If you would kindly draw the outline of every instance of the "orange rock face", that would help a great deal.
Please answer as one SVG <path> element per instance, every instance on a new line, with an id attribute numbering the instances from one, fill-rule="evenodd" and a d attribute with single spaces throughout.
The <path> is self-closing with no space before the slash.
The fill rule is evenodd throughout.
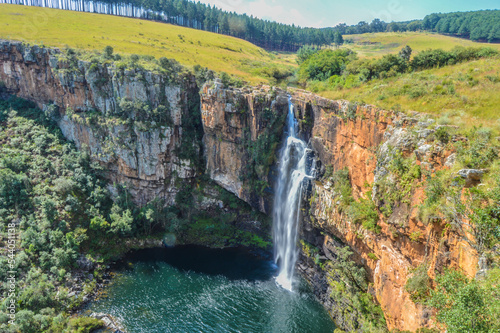
<path id="1" fill-rule="evenodd" d="M 220 82 L 216 81 L 213 85 L 204 85 L 201 97 L 201 111 L 204 130 L 204 145 L 206 161 L 206 171 L 216 183 L 245 201 L 262 212 L 270 213 L 272 205 L 272 197 L 269 191 L 257 192 L 255 186 L 251 186 L 248 176 L 254 169 L 253 176 L 259 181 L 272 185 L 270 166 L 274 161 L 264 161 L 257 165 L 253 163 L 256 154 L 264 155 L 270 152 L 257 150 L 262 148 L 258 146 L 251 157 L 250 147 L 260 140 L 261 144 L 272 150 L 271 155 L 277 150 L 282 128 L 288 109 L 288 100 L 285 92 L 265 86 L 254 89 L 225 89 Z M 274 136 L 276 142 L 272 142 Z M 270 120 L 272 116 L 275 121 Z M 271 117 L 266 117 L 266 113 Z"/>
<path id="2" fill-rule="evenodd" d="M 314 219 L 314 228 L 320 230 L 325 236 L 323 246 L 325 252 L 329 251 L 330 236 L 338 238 L 355 252 L 355 260 L 366 268 L 374 288 L 376 298 L 384 312 L 388 328 L 413 331 L 422 327 L 433 327 L 430 310 L 414 303 L 405 289 L 405 284 L 413 269 L 425 262 L 429 265 L 429 277 L 434 277 L 435 272 L 442 272 L 444 267 L 458 267 L 472 277 L 476 274 L 477 258 L 475 251 L 457 235 L 445 228 L 444 223 L 438 223 L 425 225 L 418 217 L 418 207 L 424 195 L 422 187 L 416 186 L 408 203 L 401 204 L 389 218 L 381 218 L 381 232 L 377 234 L 366 230 L 359 224 L 355 224 L 336 208 L 337 196 L 329 185 L 315 182 L 313 191 L 317 197 L 312 215 Z M 413 154 L 414 145 L 409 148 L 404 135 L 408 129 L 419 125 L 417 119 L 407 117 L 366 105 L 360 106 L 343 101 L 330 101 L 302 91 L 298 91 L 292 95 L 297 108 L 297 116 L 303 119 L 308 116 L 313 122 L 302 130 L 310 136 L 311 145 L 323 167 L 331 164 L 334 171 L 348 168 L 354 197 L 366 196 L 367 185 L 372 185 L 381 168 L 381 153 L 380 146 L 389 141 L 400 147 L 406 156 Z M 451 151 L 441 151 L 425 159 L 431 168 L 441 168 Z"/>

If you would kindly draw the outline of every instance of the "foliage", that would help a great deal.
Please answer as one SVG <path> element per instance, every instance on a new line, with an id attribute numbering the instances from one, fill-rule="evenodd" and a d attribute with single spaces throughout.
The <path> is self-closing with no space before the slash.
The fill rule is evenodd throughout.
<path id="1" fill-rule="evenodd" d="M 378 188 L 377 193 L 378 207 L 386 217 L 389 217 L 397 206 L 403 203 L 409 203 L 409 199 L 416 183 L 421 177 L 422 174 L 420 166 L 415 162 L 415 158 L 405 158 L 402 153 L 402 152 L 396 149 L 391 149 L 389 153 L 391 157 L 387 167 L 389 173 L 377 181 L 374 186 Z"/>
<path id="2" fill-rule="evenodd" d="M 107 233 L 93 231 L 96 227 L 106 229 L 109 225 L 106 220 L 110 217 L 111 201 L 102 176 L 100 167 L 91 163 L 87 154 L 77 152 L 73 146 L 65 142 L 56 125 L 31 103 L 14 98 L 0 102 L 0 143 L 0 216 L 2 237 L 6 237 L 8 223 L 15 223 L 20 238 L 15 251 L 18 293 L 18 315 L 16 319 L 17 329 L 23 332 L 30 332 L 41 326 L 44 331 L 60 331 L 69 324 L 64 312 L 77 305 L 80 300 L 67 297 L 66 283 L 73 283 L 71 272 L 75 266 L 79 252 L 88 246 L 90 241 L 97 242 L 118 236 L 119 230 L 113 230 L 113 222 Z M 6 291 L 7 269 L 1 269 L 0 273 L 2 293 Z M 0 257 L 3 267 L 7 267 L 7 256 L 4 252 Z M 0 305 L 0 310 L 5 311 L 8 299 Z M 4 331 L 6 322 L 2 318 L 0 330 Z"/>
<path id="3" fill-rule="evenodd" d="M 353 201 L 351 205 L 348 213 L 351 217 L 355 223 L 361 223 L 365 229 L 378 233 L 381 231 L 381 226 L 377 225 L 379 218 L 378 210 L 372 199 L 371 191 L 369 191 L 365 194 L 366 198 L 360 198 L 359 201 Z"/>
<path id="4" fill-rule="evenodd" d="M 300 77 L 305 80 L 326 80 L 335 75 L 340 75 L 350 56 L 354 54 L 348 49 L 331 50 L 327 49 L 312 54 L 300 65 L 299 72 Z"/>
<path id="5" fill-rule="evenodd" d="M 500 323 L 496 312 L 500 306 L 500 299 L 497 287 L 493 281 L 494 279 L 498 282 L 497 270 L 491 273 L 486 281 L 480 282 L 468 279 L 465 275 L 457 271 L 451 270 L 447 270 L 441 275 L 437 275 L 435 280 L 436 284 L 435 290 L 431 291 L 430 298 L 427 304 L 437 309 L 437 319 L 442 323 L 446 324 L 448 331 L 460 333 L 471 332 L 497 332 L 500 328 Z"/>
<path id="6" fill-rule="evenodd" d="M 381 227 L 377 224 L 379 219 L 378 211 L 376 206 L 371 199 L 371 191 L 368 191 L 365 195 L 366 199 L 362 197 L 357 200 L 354 199 L 352 193 L 352 187 L 349 178 L 349 173 L 347 168 L 334 172 L 332 178 L 335 192 L 338 196 L 340 204 L 340 208 L 347 213 L 354 223 L 359 223 L 366 229 L 373 232 L 379 233 Z"/>
<path id="7" fill-rule="evenodd" d="M 481 58 L 490 58 L 499 54 L 499 51 L 491 48 L 481 47 L 483 48 L 463 47 L 457 47 L 450 51 L 445 51 L 441 49 L 430 49 L 419 53 L 410 62 L 412 68 L 416 70 L 420 70 L 443 66 L 447 65 L 451 65 L 463 62 L 474 60 Z"/>
<path id="8" fill-rule="evenodd" d="M 297 63 L 300 65 L 310 58 L 311 56 L 320 51 L 321 50 L 317 48 L 312 46 L 306 45 L 302 47 L 297 51 Z"/>
<path id="9" fill-rule="evenodd" d="M 411 57 L 412 51 L 411 47 L 408 45 L 407 45 L 399 52 L 398 56 L 407 62 L 409 62 Z"/>
<path id="10" fill-rule="evenodd" d="M 242 230 L 236 227 L 235 223 L 236 219 L 236 215 L 232 213 L 227 213 L 222 210 L 218 210 L 215 214 L 208 214 L 204 212 L 196 212 L 192 219 L 192 223 L 186 224 L 180 232 L 180 236 L 184 242 L 207 245 L 215 247 L 224 247 L 241 245 L 256 248 L 269 249 L 271 245 L 269 241 L 264 239 L 260 236 L 250 232 Z"/>
<path id="11" fill-rule="evenodd" d="M 428 267 L 425 263 L 423 263 L 413 270 L 412 275 L 407 281 L 405 287 L 406 291 L 410 294 L 411 299 L 416 303 L 422 303 L 426 299 L 429 294 L 431 285 L 431 280 L 427 273 Z"/>
<path id="12" fill-rule="evenodd" d="M 421 52 L 410 61 L 412 49 L 406 45 L 397 55 L 391 54 L 384 55 L 380 58 L 370 59 L 357 59 L 357 54 L 348 49 L 333 50 L 324 50 L 308 54 L 307 58 L 299 66 L 299 77 L 305 81 L 309 80 L 309 86 L 314 88 L 318 81 L 324 81 L 323 86 L 336 89 L 356 87 L 365 82 L 376 79 L 383 79 L 400 75 L 411 70 L 421 70 L 464 62 L 482 58 L 491 58 L 500 54 L 497 50 L 489 48 L 471 48 L 457 47 L 449 52 L 441 49 L 434 49 Z M 417 98 L 425 95 L 426 91 L 410 89 L 408 85 L 410 97 Z M 450 86 L 447 90 L 440 89 L 435 93 L 442 94 L 455 94 L 454 86 Z"/>
<path id="13" fill-rule="evenodd" d="M 106 58 L 111 59 L 113 58 L 113 47 L 112 47 L 108 45 L 104 49 L 104 54 Z"/>
<path id="14" fill-rule="evenodd" d="M 347 247 L 338 249 L 336 260 L 329 263 L 328 280 L 332 290 L 330 297 L 340 302 L 345 303 L 351 311 L 358 311 L 359 316 L 359 321 L 364 332 L 373 332 L 385 328 L 386 324 L 383 312 L 379 305 L 377 305 L 373 297 L 368 291 L 368 285 L 364 268 L 357 266 L 351 257 L 353 253 Z"/>
<path id="15" fill-rule="evenodd" d="M 451 187 L 447 192 L 446 204 L 442 209 L 446 220 L 450 222 L 451 226 L 455 228 L 466 242 L 467 242 L 481 255 L 488 250 L 500 242 L 498 230 L 500 226 L 500 178 L 497 174 L 493 179 L 493 184 L 489 187 L 484 186 L 475 188 L 466 189 L 462 192 L 461 187 Z"/>
<path id="16" fill-rule="evenodd" d="M 87 317 L 76 317 L 78 318 L 74 318 L 70 319 L 69 324 L 69 328 L 71 332 L 78 333 L 90 333 L 98 329 L 103 327 L 104 325 L 103 321 L 98 319 Z"/>
<path id="17" fill-rule="evenodd" d="M 476 169 L 488 166 L 494 159 L 498 157 L 498 146 L 490 143 L 492 138 L 491 130 L 475 126 L 466 133 L 468 140 L 464 142 L 458 142 L 456 146 L 458 157 L 458 161 L 466 168 Z"/>
<path id="18" fill-rule="evenodd" d="M 427 15 L 423 20 L 422 23 L 423 28 L 445 34 L 449 34 L 456 35 L 473 40 L 486 40 L 489 42 L 494 42 L 500 40 L 500 29 L 497 22 L 500 20 L 500 11 L 496 10 L 484 10 L 482 11 L 460 12 L 441 14 L 443 13 Z"/>

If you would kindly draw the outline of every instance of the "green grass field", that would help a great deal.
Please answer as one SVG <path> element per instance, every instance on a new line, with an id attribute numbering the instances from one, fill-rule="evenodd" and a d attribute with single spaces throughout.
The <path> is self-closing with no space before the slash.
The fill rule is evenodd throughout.
<path id="1" fill-rule="evenodd" d="M 359 35 L 345 35 L 344 40 L 353 40 L 353 44 L 346 44 L 345 46 L 357 52 L 361 58 L 368 57 L 377 57 L 389 54 L 398 53 L 404 45 L 408 45 L 416 52 L 428 49 L 435 49 L 440 48 L 444 50 L 450 50 L 457 46 L 462 46 L 466 47 L 471 46 L 478 47 L 485 46 L 495 48 L 500 50 L 500 44 L 477 43 L 469 40 L 432 33 L 424 32 L 392 32 L 390 33 L 371 33 Z"/>
<path id="2" fill-rule="evenodd" d="M 318 93 L 325 97 L 335 99 L 343 99 L 373 104 L 385 109 L 408 110 L 424 112 L 436 115 L 443 124 L 451 123 L 466 127 L 483 124 L 488 127 L 500 129 L 500 58 L 493 58 L 474 61 L 461 64 L 406 74 L 382 80 L 377 79 L 353 88 L 323 91 Z"/>
<path id="3" fill-rule="evenodd" d="M 271 66 L 293 69 L 296 65 L 293 55 L 270 53 L 244 40 L 218 34 L 157 22 L 113 16 L 25 6 L 0 4 L 0 38 L 16 40 L 40 44 L 51 47 L 69 47 L 86 50 L 101 50 L 108 45 L 112 46 L 116 53 L 146 55 L 151 55 L 157 58 L 164 57 L 175 59 L 185 66 L 193 66 L 198 64 L 218 72 L 224 71 L 241 78 L 252 84 L 269 81 L 262 71 L 262 67 Z"/>

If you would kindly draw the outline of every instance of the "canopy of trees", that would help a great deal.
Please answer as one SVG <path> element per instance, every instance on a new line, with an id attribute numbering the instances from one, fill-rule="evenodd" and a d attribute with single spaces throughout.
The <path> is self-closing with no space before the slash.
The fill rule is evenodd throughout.
<path id="1" fill-rule="evenodd" d="M 440 33 L 456 35 L 476 41 L 500 42 L 500 10 L 484 10 L 486 11 L 463 12 L 459 12 L 443 14 L 435 14 L 427 15 L 422 22 L 423 29 L 428 30 L 435 31 Z"/>

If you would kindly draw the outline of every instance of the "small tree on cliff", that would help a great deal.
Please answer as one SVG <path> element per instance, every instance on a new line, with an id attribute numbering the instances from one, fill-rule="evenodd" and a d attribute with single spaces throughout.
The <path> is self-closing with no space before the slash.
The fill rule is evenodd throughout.
<path id="1" fill-rule="evenodd" d="M 112 47 L 108 45 L 104 49 L 104 54 L 107 59 L 112 59 L 114 50 L 113 47 Z"/>

